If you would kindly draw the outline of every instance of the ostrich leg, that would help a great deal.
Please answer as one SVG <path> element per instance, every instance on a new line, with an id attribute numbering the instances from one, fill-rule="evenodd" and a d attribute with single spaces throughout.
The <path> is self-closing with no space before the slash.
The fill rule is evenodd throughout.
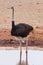
<path id="1" fill-rule="evenodd" d="M 28 65 L 28 38 L 26 41 L 26 65 Z"/>
<path id="2" fill-rule="evenodd" d="M 20 65 L 22 64 L 22 46 L 21 39 L 19 39 L 20 41 L 19 40 L 20 44 Z"/>

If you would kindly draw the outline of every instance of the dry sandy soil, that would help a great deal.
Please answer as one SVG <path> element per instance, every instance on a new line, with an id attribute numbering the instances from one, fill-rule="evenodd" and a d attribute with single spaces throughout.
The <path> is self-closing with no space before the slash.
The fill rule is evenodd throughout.
<path id="1" fill-rule="evenodd" d="M 26 23 L 33 26 L 35 29 L 36 26 L 43 27 L 43 0 L 0 0 L 0 26 L 1 30 L 3 28 L 9 29 L 10 28 L 11 30 L 11 20 L 12 16 L 11 18 L 12 14 L 11 6 L 14 6 L 15 11 L 14 9 L 15 13 L 14 15 L 16 16 L 14 16 L 15 24 L 22 23 Z"/>
<path id="2" fill-rule="evenodd" d="M 0 47 L 10 47 L 19 48 L 20 44 L 17 38 L 13 36 L 11 36 L 11 31 L 7 29 L 2 29 L 4 30 L 0 30 Z M 39 26 L 39 29 L 37 26 L 37 28 L 33 30 L 30 34 L 29 36 L 28 34 L 28 46 L 35 47 L 43 48 L 43 28 L 42 30 Z M 26 42 L 24 43 L 22 43 L 22 47 L 25 47 L 26 46 Z"/>
<path id="3" fill-rule="evenodd" d="M 26 23 L 33 26 L 34 28 L 34 29 L 30 34 L 30 36 L 28 36 L 29 42 L 28 40 L 28 45 L 31 46 L 37 46 L 43 48 L 43 0 L 0 0 L 0 47 L 5 47 L 3 46 L 8 47 L 8 46 L 13 47 L 18 47 L 20 44 L 16 38 L 11 36 L 11 32 L 10 34 L 11 28 L 11 20 L 12 16 L 11 18 L 12 14 L 11 16 L 12 13 L 11 6 L 14 6 L 15 10 L 15 14 L 13 15 L 15 15 L 14 20 L 15 20 L 15 24 L 22 23 Z M 22 46 L 24 46 L 26 45 L 22 43 Z"/>

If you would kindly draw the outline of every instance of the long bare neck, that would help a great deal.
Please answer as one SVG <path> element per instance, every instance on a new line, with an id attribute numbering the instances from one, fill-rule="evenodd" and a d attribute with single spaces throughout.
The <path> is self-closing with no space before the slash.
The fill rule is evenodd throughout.
<path id="1" fill-rule="evenodd" d="M 14 21 L 14 7 L 12 7 L 12 21 Z"/>
<path id="2" fill-rule="evenodd" d="M 14 16 L 14 7 L 12 7 L 12 29 L 16 28 L 15 27 Z"/>

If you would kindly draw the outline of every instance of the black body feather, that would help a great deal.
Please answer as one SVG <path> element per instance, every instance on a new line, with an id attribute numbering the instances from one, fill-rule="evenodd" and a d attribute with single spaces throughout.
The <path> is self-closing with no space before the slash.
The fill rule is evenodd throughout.
<path id="1" fill-rule="evenodd" d="M 14 25 L 14 21 L 12 21 L 12 24 L 11 35 L 14 36 L 26 37 L 33 29 L 33 27 L 27 24 L 21 23 L 17 25 Z"/>

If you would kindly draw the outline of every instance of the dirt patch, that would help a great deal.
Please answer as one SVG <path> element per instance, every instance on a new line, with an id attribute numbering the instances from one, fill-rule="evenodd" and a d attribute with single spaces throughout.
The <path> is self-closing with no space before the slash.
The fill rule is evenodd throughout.
<path id="1" fill-rule="evenodd" d="M 13 47 L 18 48 L 20 45 L 19 41 L 14 37 L 16 36 L 11 36 L 11 31 L 7 29 L 4 29 L 0 30 L 0 47 Z M 28 46 L 34 46 L 38 47 L 43 48 L 43 31 L 42 30 L 38 28 L 38 29 L 33 30 L 30 34 L 30 37 L 28 34 Z M 26 42 L 24 43 L 22 43 L 22 47 L 25 47 L 26 46 Z"/>

